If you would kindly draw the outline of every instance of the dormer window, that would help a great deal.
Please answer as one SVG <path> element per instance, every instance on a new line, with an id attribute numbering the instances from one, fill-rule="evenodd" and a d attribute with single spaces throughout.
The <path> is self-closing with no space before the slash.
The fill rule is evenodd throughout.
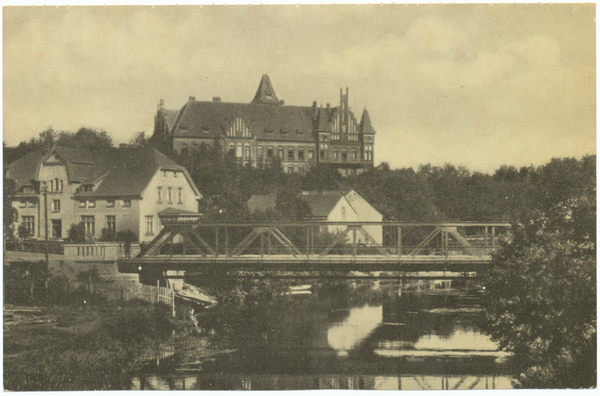
<path id="1" fill-rule="evenodd" d="M 266 135 L 273 135 L 273 132 L 275 132 L 271 129 L 266 129 L 264 130 Z"/>
<path id="2" fill-rule="evenodd" d="M 283 136 L 287 136 L 289 132 L 290 131 L 285 130 L 281 130 L 281 135 Z"/>

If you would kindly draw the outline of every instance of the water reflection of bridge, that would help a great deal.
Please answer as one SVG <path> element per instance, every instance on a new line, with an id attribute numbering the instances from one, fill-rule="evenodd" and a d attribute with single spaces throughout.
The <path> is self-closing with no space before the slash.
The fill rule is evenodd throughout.
<path id="1" fill-rule="evenodd" d="M 134 389 L 267 390 L 336 389 L 511 389 L 512 369 L 506 353 L 497 350 L 497 346 L 481 333 L 474 331 L 476 317 L 470 309 L 480 308 L 476 291 L 468 287 L 465 291 L 440 293 L 438 286 L 449 282 L 438 281 L 428 290 L 419 288 L 386 294 L 382 305 L 364 305 L 342 310 L 335 321 L 327 320 L 328 313 L 313 314 L 312 319 L 291 312 L 278 316 L 278 326 L 291 332 L 273 331 L 260 337 L 260 330 L 248 325 L 244 338 L 250 340 L 244 352 L 224 354 L 201 364 L 194 358 L 189 366 L 174 362 L 175 370 L 168 370 L 168 363 L 161 363 L 163 374 L 153 368 L 135 378 Z M 464 311 L 448 310 L 449 307 L 467 308 L 466 319 Z M 459 322 L 454 315 L 461 315 Z M 307 324 L 303 329 L 298 323 Z"/>
<path id="2" fill-rule="evenodd" d="M 330 271 L 341 272 L 356 271 L 368 273 L 382 271 L 422 272 L 441 271 L 465 273 L 479 270 L 490 261 L 490 253 L 497 248 L 497 229 L 506 230 L 510 225 L 505 223 L 448 222 L 442 223 L 376 222 L 290 222 L 232 223 L 212 224 L 200 223 L 199 216 L 187 215 L 160 216 L 164 229 L 134 258 L 122 258 L 118 260 L 119 271 L 125 273 L 137 273 L 156 278 L 182 275 L 173 271 L 199 272 L 216 271 L 226 272 L 268 271 L 285 272 L 319 272 Z M 380 245 L 369 235 L 367 228 L 376 226 L 382 228 L 384 243 Z M 332 237 L 319 232 L 327 227 L 335 227 L 337 233 Z M 358 237 L 368 243 L 358 243 Z"/>

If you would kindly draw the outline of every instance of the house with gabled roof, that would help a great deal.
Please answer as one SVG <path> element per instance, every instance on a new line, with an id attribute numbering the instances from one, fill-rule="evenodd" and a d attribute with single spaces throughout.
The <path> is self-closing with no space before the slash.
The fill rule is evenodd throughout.
<path id="1" fill-rule="evenodd" d="M 289 173 L 304 173 L 310 166 L 318 163 L 327 164 L 339 170 L 343 175 L 356 174 L 373 165 L 375 132 L 368 113 L 365 108 L 359 123 L 349 105 L 349 95 L 347 87 L 345 95 L 340 89 L 340 106 L 318 106 L 316 101 L 310 106 L 290 106 L 278 98 L 268 75 L 263 75 L 254 98 L 250 103 L 222 102 L 220 97 L 213 97 L 213 101 L 197 101 L 193 95 L 179 111 L 164 109 L 164 101 L 160 100 L 151 141 L 158 146 L 170 146 L 177 154 L 190 155 L 199 152 L 202 145 L 213 146 L 218 142 L 224 153 L 234 156 L 240 164 L 258 165 L 270 162 L 277 158 L 282 162 L 285 171 Z"/>
<path id="2" fill-rule="evenodd" d="M 311 220 L 327 222 L 382 222 L 383 216 L 356 192 L 351 190 L 315 191 L 303 191 L 297 196 L 307 203 L 311 210 Z M 276 197 L 273 193 L 268 195 L 252 195 L 247 203 L 250 212 L 261 211 L 274 210 L 276 203 Z M 363 227 L 376 243 L 381 245 L 383 239 L 381 225 L 368 225 Z M 343 231 L 346 227 L 341 225 L 321 226 L 322 231 L 334 232 Z M 358 234 L 357 242 L 361 243 L 369 244 L 373 241 L 366 241 L 363 234 Z"/>
<path id="3" fill-rule="evenodd" d="M 162 227 L 158 213 L 169 208 L 197 213 L 201 195 L 186 169 L 153 148 L 86 149 L 55 146 L 46 152 L 40 150 L 33 152 L 9 165 L 7 176 L 17 181 L 17 192 L 12 203 L 19 213 L 19 224 L 23 223 L 34 238 L 45 239 L 45 204 L 48 212 L 48 236 L 52 239 L 64 239 L 71 224 L 84 223 L 87 233 L 96 238 L 100 237 L 103 227 L 115 232 L 130 230 L 139 236 L 140 242 L 152 240 Z M 44 198 L 44 187 L 48 194 Z"/>

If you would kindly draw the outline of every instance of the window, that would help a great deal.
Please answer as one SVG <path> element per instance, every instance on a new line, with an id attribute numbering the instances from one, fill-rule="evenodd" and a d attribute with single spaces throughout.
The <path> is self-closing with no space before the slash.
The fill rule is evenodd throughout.
<path id="1" fill-rule="evenodd" d="M 53 200 L 52 209 L 53 212 L 60 212 L 60 200 Z"/>
<path id="2" fill-rule="evenodd" d="M 85 208 L 86 206 L 86 201 L 79 201 L 79 208 Z"/>
<path id="3" fill-rule="evenodd" d="M 108 215 L 107 217 L 106 215 L 106 222 L 107 226 L 106 228 L 114 233 L 116 232 L 116 216 L 112 215 Z"/>
<path id="4" fill-rule="evenodd" d="M 294 173 L 294 167 L 293 165 L 289 165 L 288 168 L 288 173 L 290 174 Z"/>
<path id="5" fill-rule="evenodd" d="M 284 156 L 284 151 L 283 147 L 279 147 L 277 151 L 277 155 L 279 159 L 283 160 Z"/>
<path id="6" fill-rule="evenodd" d="M 251 155 L 250 156 L 251 152 L 249 144 L 248 146 L 247 144 L 244 148 L 244 157 L 249 159 Z"/>
<path id="7" fill-rule="evenodd" d="M 163 177 L 167 177 L 167 171 L 163 171 Z"/>
<path id="8" fill-rule="evenodd" d="M 178 202 L 179 204 L 183 204 L 183 193 L 182 188 L 178 188 Z"/>
<path id="9" fill-rule="evenodd" d="M 172 203 L 172 187 L 168 187 L 168 194 L 167 199 L 168 197 L 168 202 L 169 204 Z"/>
<path id="10" fill-rule="evenodd" d="M 55 188 L 56 191 L 60 191 L 59 188 L 59 182 L 58 178 L 55 178 L 55 184 L 54 182 Z"/>
<path id="11" fill-rule="evenodd" d="M 304 148 L 298 148 L 298 160 L 300 161 L 304 161 L 305 157 L 304 156 Z"/>
<path id="12" fill-rule="evenodd" d="M 177 173 L 175 170 L 173 173 L 174 178 L 177 178 Z"/>
<path id="13" fill-rule="evenodd" d="M 295 158 L 295 151 L 293 147 L 289 147 L 287 156 L 288 160 L 293 161 Z"/>
<path id="14" fill-rule="evenodd" d="M 35 217 L 33 216 L 22 216 L 22 223 L 23 223 L 26 230 L 28 230 L 33 236 L 35 233 Z"/>
<path id="15" fill-rule="evenodd" d="M 51 192 L 54 191 L 54 181 L 52 180 L 50 180 L 50 190 Z"/>
<path id="16" fill-rule="evenodd" d="M 20 205 L 19 206 L 20 208 L 24 208 L 27 207 L 27 201 L 20 201 Z"/>
<path id="17" fill-rule="evenodd" d="M 162 203 L 162 187 L 157 187 L 157 191 L 158 203 Z"/>
<path id="18" fill-rule="evenodd" d="M 233 143 L 229 145 L 228 152 L 230 155 L 234 155 L 235 153 L 235 146 Z"/>
<path id="19" fill-rule="evenodd" d="M 146 216 L 145 219 L 145 231 L 146 235 L 153 235 L 153 216 Z"/>
<path id="20" fill-rule="evenodd" d="M 298 168 L 298 173 L 300 174 L 304 174 L 304 166 L 302 165 L 301 164 Z"/>
<path id="21" fill-rule="evenodd" d="M 352 151 L 352 161 L 355 161 L 357 159 L 357 155 L 356 151 Z"/>
<path id="22" fill-rule="evenodd" d="M 107 200 L 107 204 L 106 207 L 112 208 L 115 207 L 115 201 L 113 200 Z"/>
<path id="23" fill-rule="evenodd" d="M 342 206 L 341 211 L 341 215 L 342 221 L 346 221 L 346 210 L 345 206 Z"/>
<path id="24" fill-rule="evenodd" d="M 85 229 L 85 233 L 93 236 L 95 233 L 95 221 L 94 216 L 81 216 L 81 222 L 84 223 Z"/>
<path id="25" fill-rule="evenodd" d="M 188 154 L 188 147 L 186 143 L 182 143 L 181 146 L 181 153 L 179 153 L 183 156 L 187 156 Z"/>
<path id="26" fill-rule="evenodd" d="M 268 147 L 267 150 L 267 158 L 273 158 L 274 154 L 273 148 L 272 147 Z"/>
<path id="27" fill-rule="evenodd" d="M 333 151 L 333 160 L 338 160 L 338 153 L 337 151 Z"/>
<path id="28" fill-rule="evenodd" d="M 314 158 L 314 151 L 313 149 L 309 149 L 308 152 L 308 160 L 313 160 Z"/>
<path id="29" fill-rule="evenodd" d="M 258 146 L 256 150 L 257 159 L 260 160 L 262 160 L 263 156 L 263 148 L 262 146 Z"/>
<path id="30" fill-rule="evenodd" d="M 238 158 L 242 158 L 242 148 L 241 144 L 240 144 L 236 146 L 236 157 Z"/>
<path id="31" fill-rule="evenodd" d="M 131 200 L 123 200 L 123 207 L 131 207 Z"/>
<path id="32" fill-rule="evenodd" d="M 373 160 L 373 146 L 370 144 L 366 144 L 364 150 L 364 159 L 367 160 Z"/>
<path id="33" fill-rule="evenodd" d="M 96 206 L 96 201 L 88 201 L 88 208 L 95 208 Z"/>
<path id="34" fill-rule="evenodd" d="M 342 152 L 341 157 L 342 161 L 347 161 L 347 152 Z"/>
<path id="35" fill-rule="evenodd" d="M 63 182 L 61 179 L 59 182 L 59 191 L 61 191 L 62 193 L 63 189 Z"/>

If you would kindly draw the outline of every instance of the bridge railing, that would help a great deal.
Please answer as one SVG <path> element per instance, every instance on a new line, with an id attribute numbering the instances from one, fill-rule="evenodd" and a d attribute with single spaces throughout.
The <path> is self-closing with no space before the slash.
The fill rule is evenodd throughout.
<path id="1" fill-rule="evenodd" d="M 334 255 L 355 256 L 487 256 L 497 247 L 499 238 L 504 238 L 506 231 L 510 225 L 506 223 L 443 222 L 429 223 L 387 222 L 286 222 L 224 223 L 214 224 L 185 221 L 176 221 L 170 220 L 163 222 L 164 227 L 156 238 L 143 248 L 137 258 L 156 256 L 194 256 L 217 257 L 266 256 L 301 256 L 321 258 Z"/>

